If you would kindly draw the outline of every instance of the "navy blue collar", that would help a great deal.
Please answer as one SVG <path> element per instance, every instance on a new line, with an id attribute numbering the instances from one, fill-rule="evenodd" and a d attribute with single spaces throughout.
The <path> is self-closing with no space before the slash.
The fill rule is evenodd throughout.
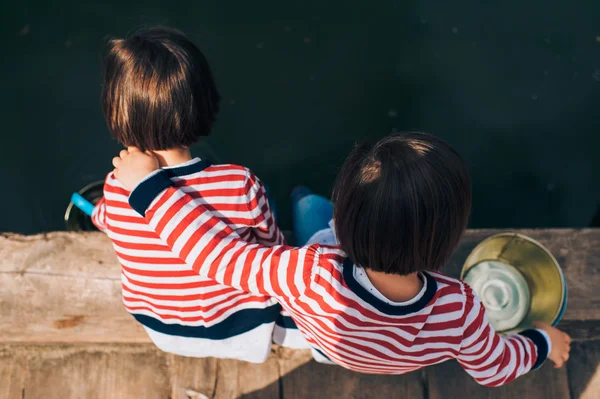
<path id="1" fill-rule="evenodd" d="M 203 160 L 199 158 L 196 158 L 191 161 L 186 162 L 186 164 L 181 166 L 167 167 L 162 169 L 171 177 L 179 176 L 183 176 L 200 172 L 210 166 L 211 166 L 211 162 L 207 160 Z"/>
<path id="2" fill-rule="evenodd" d="M 210 162 L 197 158 L 180 166 L 170 167 L 164 168 L 158 171 L 138 184 L 130 194 L 128 201 L 130 205 L 136 212 L 145 217 L 145 212 L 155 198 L 164 190 L 173 185 L 172 178 L 184 176 L 200 172 L 210 166 Z"/>
<path id="3" fill-rule="evenodd" d="M 372 294 L 357 281 L 354 276 L 354 271 L 355 265 L 348 257 L 343 265 L 343 277 L 350 290 L 358 296 L 364 301 L 368 303 L 383 313 L 390 315 L 405 315 L 417 312 L 425 308 L 435 295 L 437 288 L 436 280 L 426 272 L 422 272 L 426 280 L 426 289 L 422 296 L 415 302 L 407 305 L 392 305 L 381 300 Z"/>

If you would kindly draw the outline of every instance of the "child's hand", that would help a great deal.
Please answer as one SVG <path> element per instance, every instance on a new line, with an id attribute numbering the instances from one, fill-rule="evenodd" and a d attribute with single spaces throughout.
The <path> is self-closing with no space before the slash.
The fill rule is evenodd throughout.
<path id="1" fill-rule="evenodd" d="M 114 157 L 112 163 L 115 168 L 114 173 L 118 180 L 129 190 L 131 190 L 147 176 L 151 173 L 159 168 L 159 160 L 150 152 L 143 153 L 137 147 L 129 147 L 128 150 L 122 150 L 119 157 Z"/>
<path id="2" fill-rule="evenodd" d="M 569 335 L 543 322 L 533 322 L 534 327 L 545 331 L 551 339 L 551 351 L 547 357 L 555 364 L 555 368 L 559 368 L 568 360 L 569 356 L 571 339 Z"/>

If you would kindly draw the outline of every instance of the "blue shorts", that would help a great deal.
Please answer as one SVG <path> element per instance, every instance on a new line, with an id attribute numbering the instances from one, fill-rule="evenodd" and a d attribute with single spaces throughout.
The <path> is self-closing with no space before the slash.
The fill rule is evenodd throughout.
<path id="1" fill-rule="evenodd" d="M 333 214 L 333 204 L 327 199 L 321 196 L 314 194 L 306 187 L 299 187 L 292 192 L 292 213 L 293 231 L 296 245 L 303 246 L 308 244 L 319 243 L 329 245 L 336 245 L 335 233 L 334 233 L 332 220 Z"/>

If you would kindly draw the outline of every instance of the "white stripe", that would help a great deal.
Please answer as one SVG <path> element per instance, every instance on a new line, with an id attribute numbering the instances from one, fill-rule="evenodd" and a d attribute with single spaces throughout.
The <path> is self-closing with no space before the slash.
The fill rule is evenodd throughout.
<path id="1" fill-rule="evenodd" d="M 194 317 L 209 318 L 226 309 L 222 315 L 207 324 L 212 325 L 234 313 L 238 312 L 245 309 L 266 309 L 270 304 L 263 302 L 257 302 L 239 303 L 243 296 L 239 298 L 232 298 L 222 304 L 216 305 L 211 303 L 190 305 L 190 306 L 202 306 L 203 308 L 199 310 L 184 309 L 181 302 L 172 304 L 168 303 L 157 303 L 169 301 L 162 301 L 150 300 L 142 295 L 131 294 L 127 293 L 127 299 L 124 298 L 125 305 L 131 307 L 141 306 L 149 308 L 156 313 L 156 317 L 160 318 L 159 314 L 176 316 L 186 318 Z M 164 319 L 166 323 L 173 323 L 171 324 L 184 323 L 187 325 L 204 325 L 207 321 L 201 320 L 196 322 L 167 319 Z M 159 306 L 182 306 L 181 310 L 160 309 Z"/>
<path id="2" fill-rule="evenodd" d="M 211 283 L 217 287 L 224 288 L 225 286 L 216 282 L 211 279 L 194 274 L 195 275 L 177 277 L 173 276 L 157 277 L 152 276 L 148 276 L 132 273 L 126 270 L 122 270 L 122 274 L 129 279 L 132 279 L 143 283 L 162 284 L 178 284 L 201 283 L 205 286 L 207 283 Z M 200 289 L 204 290 L 209 288 L 211 286 L 204 287 L 204 286 Z M 172 271 L 178 271 L 180 270 L 174 269 Z"/>
<path id="3" fill-rule="evenodd" d="M 265 337 L 270 337 L 275 323 L 268 323 L 257 327 L 254 329 L 227 339 L 218 340 L 208 339 L 173 336 L 160 333 L 150 329 L 146 328 L 148 334 L 157 347 L 166 352 L 188 357 L 200 357 L 231 358 L 256 363 L 261 363 L 265 361 L 270 352 L 271 346 L 270 339 L 266 341 Z"/>

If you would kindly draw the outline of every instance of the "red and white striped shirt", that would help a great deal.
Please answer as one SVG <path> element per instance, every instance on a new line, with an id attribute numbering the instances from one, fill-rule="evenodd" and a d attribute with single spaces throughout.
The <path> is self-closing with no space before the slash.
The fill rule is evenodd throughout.
<path id="1" fill-rule="evenodd" d="M 337 364 L 360 373 L 401 374 L 450 359 L 457 359 L 464 369 L 480 383 L 489 386 L 502 385 L 540 365 L 546 359 L 548 349 L 547 337 L 538 330 L 527 330 L 520 334 L 503 336 L 496 333 L 488 321 L 481 302 L 464 282 L 438 273 L 426 272 L 419 273 L 424 283 L 423 290 L 411 304 L 401 305 L 385 303 L 366 290 L 354 277 L 354 265 L 339 248 L 317 244 L 300 248 L 277 246 L 271 248 L 246 242 L 238 237 L 236 232 L 200 201 L 172 185 L 167 176 L 160 172 L 138 185 L 128 200 L 168 245 L 198 273 L 244 291 L 275 297 L 292 317 L 313 348 Z"/>
<path id="2" fill-rule="evenodd" d="M 125 307 L 145 328 L 156 345 L 164 351 L 187 356 L 233 358 L 255 362 L 264 362 L 270 350 L 274 328 L 279 329 L 277 336 L 289 341 L 290 332 L 301 337 L 299 332 L 274 326 L 276 319 L 281 319 L 281 307 L 275 300 L 262 294 L 252 294 L 235 289 L 225 280 L 225 286 L 197 273 L 178 257 L 128 203 L 129 193 L 110 172 L 105 182 L 103 199 L 95 207 L 92 219 L 96 226 L 110 237 L 122 267 L 122 288 Z M 163 170 L 173 184 L 211 209 L 246 241 L 270 246 L 284 243 L 284 239 L 273 218 L 262 183 L 246 168 L 234 165 L 212 165 L 199 159 L 195 159 L 186 163 Z"/>

